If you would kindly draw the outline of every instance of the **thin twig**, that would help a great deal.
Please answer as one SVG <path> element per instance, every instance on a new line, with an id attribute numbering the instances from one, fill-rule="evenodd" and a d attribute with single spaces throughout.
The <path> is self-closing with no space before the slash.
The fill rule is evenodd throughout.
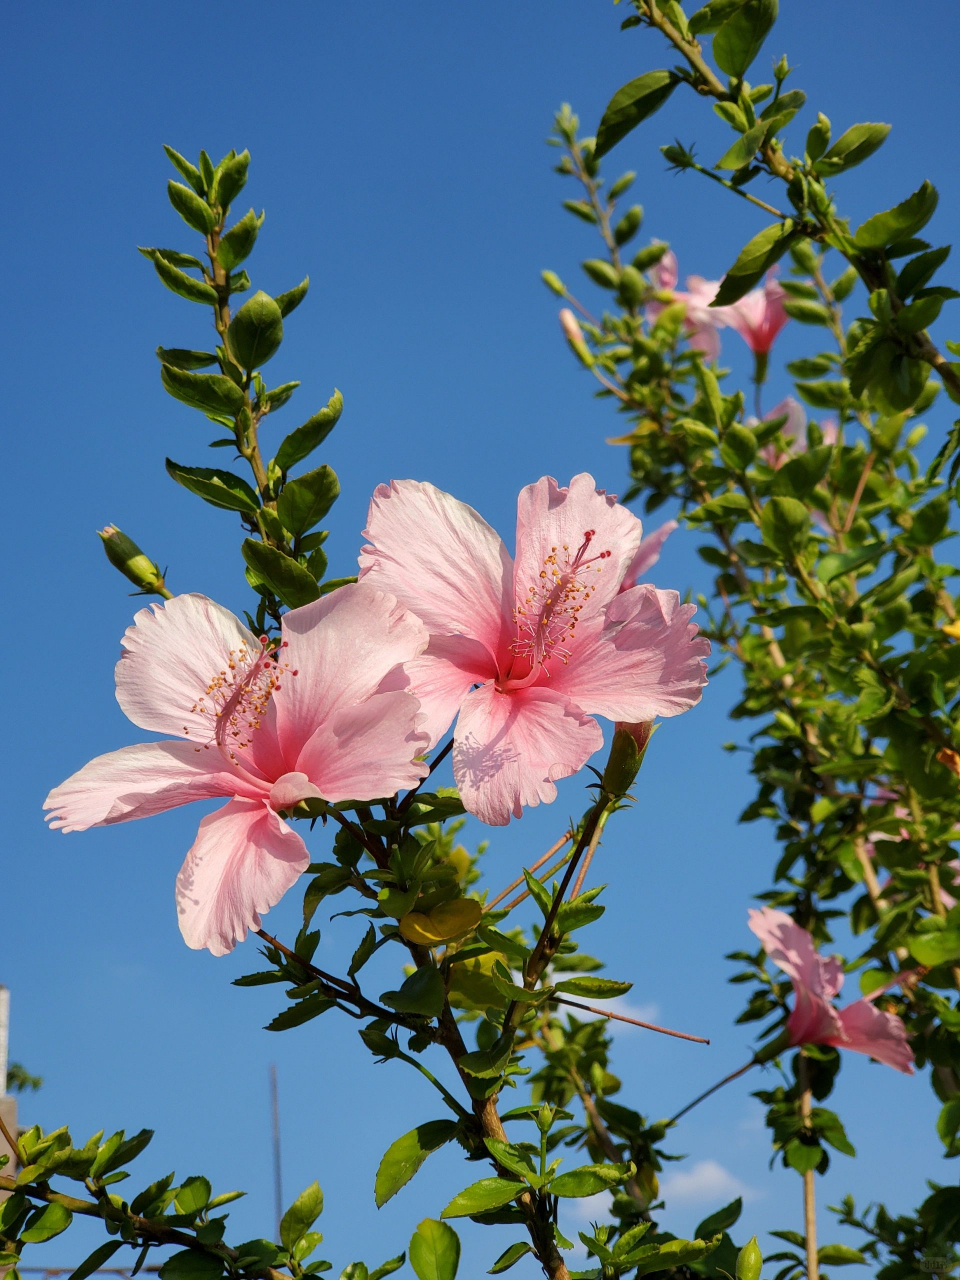
<path id="1" fill-rule="evenodd" d="M 0 1132 L 3 1136 L 11 1150 L 12 1158 L 15 1159 L 18 1157 L 18 1145 L 17 1141 L 12 1135 L 3 1119 L 2 1115 L 0 1115 Z"/>
<path id="2" fill-rule="evenodd" d="M 624 1022 L 670 1036 L 704 1044 L 710 1044 L 710 1040 L 699 1036 L 674 1030 L 631 1017 L 574 1001 L 561 996 L 551 995 L 550 1001 L 593 1013 L 605 1018 Z"/>
<path id="3" fill-rule="evenodd" d="M 531 874 L 535 872 L 557 853 L 572 837 L 572 832 L 568 830 L 552 847 L 526 870 Z M 483 907 L 485 912 L 493 909 L 506 897 L 524 882 L 525 877 L 522 875 L 509 885 L 495 898 Z"/>
<path id="4" fill-rule="evenodd" d="M 726 1084 L 739 1077 L 756 1064 L 756 1059 L 754 1058 L 713 1085 L 685 1106 L 667 1122 L 672 1125 L 692 1109 Z"/>
<path id="5" fill-rule="evenodd" d="M 570 902 L 579 896 L 587 873 L 589 869 L 603 832 L 603 823 L 598 823 L 590 842 L 578 876 L 570 895 Z"/>
<path id="6" fill-rule="evenodd" d="M 574 851 L 570 850 L 555 864 L 536 878 L 540 883 L 544 884 L 568 863 L 573 855 Z M 527 899 L 530 895 L 529 889 L 525 889 L 501 909 L 508 913 Z"/>

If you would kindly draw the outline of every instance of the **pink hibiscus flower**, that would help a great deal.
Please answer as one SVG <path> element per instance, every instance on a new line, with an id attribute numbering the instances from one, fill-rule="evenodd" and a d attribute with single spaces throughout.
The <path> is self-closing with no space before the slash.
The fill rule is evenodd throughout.
<path id="1" fill-rule="evenodd" d="M 658 562 L 664 541 L 678 528 L 677 520 L 669 520 L 652 533 L 642 538 L 639 548 L 633 560 L 628 567 L 620 586 L 620 593 L 629 590 L 638 584 L 640 579 Z"/>
<path id="2" fill-rule="evenodd" d="M 763 287 L 751 291 L 737 301 L 722 308 L 714 309 L 722 311 L 725 323 L 739 333 L 755 355 L 767 355 L 780 331 L 789 319 L 784 307 L 786 292 L 772 274 L 768 273 Z"/>
<path id="3" fill-rule="evenodd" d="M 687 276 L 685 291 L 677 290 L 678 276 L 677 257 L 669 250 L 660 261 L 650 269 L 651 282 L 658 291 L 672 294 L 674 300 L 685 304 L 686 313 L 684 322 L 690 346 L 700 351 L 709 361 L 718 358 L 720 351 L 719 329 L 727 323 L 725 308 L 710 308 L 720 286 L 720 282 L 707 280 L 697 275 Z M 645 312 L 648 322 L 652 323 L 664 308 L 665 302 L 654 301 L 646 305 Z"/>
<path id="4" fill-rule="evenodd" d="M 260 918 L 289 889 L 311 861 L 302 838 L 279 816 L 307 798 L 371 800 L 416 784 L 426 772 L 419 760 L 428 741 L 417 729 L 418 702 L 407 692 L 377 690 L 387 674 L 425 648 L 427 632 L 395 599 L 369 585 L 349 585 L 283 617 L 281 648 L 269 651 L 231 612 L 200 594 L 186 594 L 141 610 L 123 637 L 124 652 L 116 668 L 117 700 L 134 725 L 179 739 L 128 746 L 98 757 L 49 793 L 45 803 L 53 827 L 69 832 L 149 816 L 195 800 L 227 796 L 230 803 L 204 818 L 175 884 L 180 928 L 188 945 L 222 955 L 262 924 Z"/>
<path id="5" fill-rule="evenodd" d="M 902 973 L 886 985 L 840 1010 L 834 1008 L 833 1002 L 842 987 L 844 976 L 838 957 L 823 958 L 817 953 L 812 937 L 785 913 L 771 908 L 749 911 L 749 927 L 759 939 L 767 956 L 790 977 L 796 1003 L 786 1022 L 791 1045 L 824 1044 L 863 1053 L 906 1074 L 913 1074 L 914 1058 L 902 1020 L 895 1015 L 877 1009 L 873 1001 L 886 990 L 903 979 Z"/>
<path id="6" fill-rule="evenodd" d="M 695 609 L 673 592 L 640 585 L 618 595 L 619 587 L 641 544 L 641 521 L 581 473 L 564 489 L 549 477 L 520 491 L 515 563 L 498 535 L 472 508 L 427 483 L 406 480 L 380 486 L 372 497 L 359 579 L 391 592 L 424 622 L 431 636 L 427 651 L 403 668 L 421 704 L 427 732 L 434 744 L 458 714 L 452 766 L 464 806 L 487 823 L 504 825 L 526 806 L 554 800 L 556 780 L 578 771 L 603 742 L 595 714 L 632 723 L 681 713 L 700 700 L 709 645 L 689 620 Z"/>

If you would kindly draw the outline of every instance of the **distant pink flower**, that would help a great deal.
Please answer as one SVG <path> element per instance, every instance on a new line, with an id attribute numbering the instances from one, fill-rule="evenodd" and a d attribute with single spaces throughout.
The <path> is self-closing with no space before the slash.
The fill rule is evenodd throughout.
<path id="1" fill-rule="evenodd" d="M 837 1011 L 832 1003 L 841 990 L 844 976 L 838 957 L 823 958 L 817 953 L 811 935 L 795 923 L 787 913 L 769 908 L 749 911 L 749 927 L 759 939 L 766 953 L 790 978 L 796 1001 L 786 1023 L 791 1045 L 824 1044 L 863 1053 L 906 1074 L 913 1074 L 914 1058 L 902 1020 L 895 1015 L 877 1009 L 873 1001 L 886 990 L 903 979 L 902 973 L 885 986 Z"/>
<path id="2" fill-rule="evenodd" d="M 584 343 L 583 334 L 578 321 L 573 311 L 568 308 L 563 308 L 558 313 L 562 330 L 566 338 L 572 343 Z"/>
<path id="3" fill-rule="evenodd" d="M 424 622 L 431 636 L 426 652 L 403 668 L 424 712 L 426 729 L 435 744 L 458 713 L 453 758 L 454 775 L 465 807 L 486 822 L 503 826 L 526 807 L 556 798 L 556 780 L 576 772 L 603 743 L 594 714 L 632 723 L 681 713 L 700 700 L 709 644 L 689 621 L 695 606 L 681 603 L 678 593 L 641 585 L 618 595 L 618 589 L 642 541 L 640 521 L 581 473 L 564 489 L 549 477 L 520 491 L 515 563 L 498 535 L 473 509 L 430 484 L 405 480 L 378 487 L 370 505 L 359 579 L 393 593 Z"/>
<path id="4" fill-rule="evenodd" d="M 806 432 L 807 415 L 803 407 L 795 398 L 788 396 L 764 415 L 763 421 L 768 422 L 786 415 L 786 421 L 780 429 L 781 434 L 789 446 L 785 452 L 775 439 L 761 448 L 760 455 L 770 466 L 778 469 L 793 453 L 805 451 L 807 447 Z M 759 425 L 757 418 L 749 418 L 748 425 L 752 427 Z"/>
<path id="5" fill-rule="evenodd" d="M 754 353 L 761 355 L 769 353 L 775 339 L 789 318 L 784 308 L 786 292 L 772 274 L 769 273 L 763 286 L 748 293 L 736 302 L 722 308 L 725 322 L 740 334 Z"/>
<path id="6" fill-rule="evenodd" d="M 377 690 L 389 672 L 424 649 L 428 637 L 420 622 L 382 591 L 354 584 L 283 616 L 281 649 L 269 651 L 231 612 L 200 594 L 187 594 L 140 611 L 123 638 L 124 651 L 116 669 L 117 699 L 128 718 L 139 727 L 181 738 L 131 746 L 95 758 L 46 797 L 52 826 L 68 832 L 150 816 L 194 800 L 229 797 L 229 804 L 201 820 L 198 835 L 177 878 L 176 897 L 181 930 L 188 945 L 220 955 L 230 951 L 294 883 L 310 862 L 304 841 L 279 815 L 308 798 L 370 800 L 416 784 L 426 771 L 415 758 L 425 752 L 428 740 L 416 730 L 418 703 L 409 693 Z"/>
<path id="7" fill-rule="evenodd" d="M 720 354 L 720 341 L 718 331 L 726 322 L 725 308 L 710 308 L 720 286 L 720 281 L 710 281 L 696 275 L 687 277 L 687 288 L 684 292 L 676 289 L 678 281 L 678 264 L 674 252 L 668 251 L 660 261 L 651 268 L 650 274 L 652 282 L 658 291 L 672 294 L 674 300 L 685 304 L 685 326 L 690 346 L 700 351 L 709 360 L 715 360 Z M 647 303 L 645 310 L 648 321 L 652 323 L 667 304 L 657 301 Z"/>
<path id="8" fill-rule="evenodd" d="M 631 589 L 638 584 L 640 580 L 659 560 L 662 547 L 668 536 L 678 528 L 678 522 L 670 519 L 653 532 L 643 538 L 636 554 L 627 569 L 619 589 L 621 593 Z"/>

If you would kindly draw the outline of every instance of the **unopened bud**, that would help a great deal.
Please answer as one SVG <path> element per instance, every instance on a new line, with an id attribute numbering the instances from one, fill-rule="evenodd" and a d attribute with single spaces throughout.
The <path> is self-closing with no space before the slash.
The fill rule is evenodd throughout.
<path id="1" fill-rule="evenodd" d="M 586 344 L 582 331 L 574 314 L 569 308 L 562 308 L 559 313 L 561 327 L 569 344 L 583 364 L 589 367 L 593 365 L 594 359 Z"/>
<path id="2" fill-rule="evenodd" d="M 541 274 L 542 281 L 557 295 L 563 297 L 566 293 L 565 286 L 558 276 L 553 272 L 545 269 Z"/>
<path id="3" fill-rule="evenodd" d="M 645 751 L 654 730 L 653 722 L 643 722 L 632 724 L 617 722 L 609 757 L 603 775 L 603 788 L 609 795 L 625 795 L 632 785 L 642 764 Z"/>
<path id="4" fill-rule="evenodd" d="M 115 526 L 109 525 L 98 532 L 103 542 L 105 552 L 111 563 L 143 592 L 158 594 L 169 598 L 170 593 L 166 590 L 163 575 L 156 564 L 126 535 Z"/>
<path id="5" fill-rule="evenodd" d="M 738 1256 L 736 1264 L 736 1280 L 759 1280 L 763 1258 L 755 1235 L 741 1250 Z"/>

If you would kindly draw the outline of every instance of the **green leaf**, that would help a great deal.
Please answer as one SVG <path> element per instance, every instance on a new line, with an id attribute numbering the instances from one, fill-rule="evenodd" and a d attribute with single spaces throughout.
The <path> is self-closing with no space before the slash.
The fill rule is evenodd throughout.
<path id="1" fill-rule="evenodd" d="M 757 56 L 777 17 L 778 9 L 777 0 L 747 0 L 724 21 L 715 34 L 713 41 L 713 56 L 719 67 L 730 76 L 741 78 Z"/>
<path id="2" fill-rule="evenodd" d="M 263 396 L 263 402 L 268 412 L 272 412 L 282 407 L 292 396 L 295 391 L 300 385 L 300 381 L 294 381 L 266 391 Z"/>
<path id="3" fill-rule="evenodd" d="M 354 952 L 348 970 L 348 977 L 353 978 L 367 962 L 374 953 L 377 945 L 377 935 L 373 926 L 369 925 L 364 936 Z M 344 872 L 345 869 L 336 868 Z M 347 881 L 350 878 L 347 872 Z"/>
<path id="4" fill-rule="evenodd" d="M 143 254 L 151 259 L 158 275 L 165 286 L 175 293 L 189 300 L 208 305 L 217 305 L 219 299 L 216 290 L 210 285 L 186 274 L 168 261 L 162 255 L 164 251 L 153 249 L 140 249 Z"/>
<path id="5" fill-rule="evenodd" d="M 638 1277 L 651 1272 L 667 1271 L 697 1262 L 712 1253 L 719 1245 L 722 1237 L 718 1235 L 709 1240 L 698 1239 L 693 1241 L 673 1239 L 658 1245 L 656 1254 L 644 1257 L 638 1263 L 635 1274 Z"/>
<path id="6" fill-rule="evenodd" d="M 960 956 L 960 928 L 949 928 L 907 936 L 905 941 L 911 955 L 920 963 L 931 967 L 957 960 Z"/>
<path id="7" fill-rule="evenodd" d="M 97 1163 L 97 1172 L 100 1177 L 130 1162 L 148 1146 L 154 1135 L 154 1130 L 143 1129 L 129 1139 L 123 1140 L 107 1159 L 99 1159 Z"/>
<path id="8" fill-rule="evenodd" d="M 222 236 L 217 249 L 217 262 L 230 272 L 248 257 L 254 246 L 265 216 L 262 211 L 259 218 L 252 209 Z"/>
<path id="9" fill-rule="evenodd" d="M 107 1261 L 112 1257 L 114 1253 L 122 1247 L 124 1242 L 120 1240 L 106 1242 L 93 1251 L 69 1276 L 69 1280 L 86 1280 L 91 1275 L 100 1270 Z"/>
<path id="10" fill-rule="evenodd" d="M 277 502 L 277 510 L 285 528 L 298 535 L 306 532 L 320 521 L 329 511 L 341 491 L 336 473 L 325 463 L 320 467 L 291 481 L 283 488 Z"/>
<path id="11" fill-rule="evenodd" d="M 194 1176 L 185 1180 L 176 1191 L 175 1203 L 178 1214 L 193 1215 L 205 1209 L 211 1199 L 212 1189 L 209 1180 L 202 1176 Z"/>
<path id="12" fill-rule="evenodd" d="M 556 984 L 555 991 L 601 999 L 610 999 L 627 994 L 632 988 L 633 984 L 629 982 L 622 982 L 599 977 L 582 976 L 567 979 Z"/>
<path id="13" fill-rule="evenodd" d="M 597 132 L 594 156 L 599 159 L 636 126 L 659 109 L 670 95 L 679 81 L 675 73 L 667 70 L 655 70 L 644 74 L 620 88 L 606 107 Z"/>
<path id="14" fill-rule="evenodd" d="M 311 1228 L 323 1211 L 323 1193 L 318 1183 L 314 1181 L 301 1193 L 283 1215 L 280 1225 L 280 1241 L 288 1251 L 292 1251 L 295 1246 Z"/>
<path id="15" fill-rule="evenodd" d="M 419 1280 L 455 1280 L 460 1258 L 460 1242 L 456 1232 L 447 1223 L 427 1218 L 420 1223 L 410 1241 L 408 1252 L 410 1264 Z"/>
<path id="16" fill-rule="evenodd" d="M 914 236 L 931 218 L 938 204 L 938 193 L 929 181 L 925 181 L 920 188 L 905 200 L 891 209 L 877 214 L 868 219 L 857 230 L 854 239 L 858 248 L 878 250 L 897 241 Z"/>
<path id="17" fill-rule="evenodd" d="M 781 258 L 797 235 L 793 230 L 778 222 L 766 228 L 753 237 L 742 250 L 722 281 L 716 297 L 710 305 L 714 307 L 728 305 L 736 301 L 749 291 L 761 278 L 771 265 Z"/>
<path id="18" fill-rule="evenodd" d="M 448 1119 L 423 1123 L 394 1141 L 384 1154 L 377 1171 L 375 1183 L 375 1198 L 378 1209 L 412 1179 L 429 1155 L 452 1139 L 457 1129 L 457 1123 Z"/>
<path id="19" fill-rule="evenodd" d="M 204 199 L 196 192 L 190 188 L 171 180 L 168 184 L 168 196 L 173 207 L 188 225 L 202 234 L 209 234 L 216 225 L 216 217 Z"/>
<path id="20" fill-rule="evenodd" d="M 810 516 L 804 504 L 794 498 L 774 496 L 764 506 L 761 516 L 761 535 L 768 546 L 786 556 L 796 555 L 806 542 L 810 526 Z"/>
<path id="21" fill-rule="evenodd" d="M 817 302 L 801 298 L 788 299 L 783 303 L 785 312 L 792 318 L 802 323 L 828 326 L 831 319 L 831 313 L 825 306 Z"/>
<path id="22" fill-rule="evenodd" d="M 445 993 L 443 978 L 438 970 L 431 965 L 426 965 L 417 970 L 406 979 L 399 990 L 383 992 L 381 999 L 383 1003 L 398 1012 L 415 1014 L 428 1017 L 437 1017 L 443 1009 Z"/>
<path id="23" fill-rule="evenodd" d="M 307 276 L 298 286 L 277 296 L 275 300 L 284 318 L 291 312 L 298 307 L 307 293 L 309 286 L 309 276 Z"/>
<path id="24" fill-rule="evenodd" d="M 721 458 L 729 468 L 744 472 L 756 456 L 758 444 L 755 434 L 749 428 L 733 422 L 724 433 L 720 446 Z"/>
<path id="25" fill-rule="evenodd" d="M 905 301 L 915 292 L 925 286 L 949 255 L 952 246 L 945 246 L 919 254 L 907 262 L 898 275 L 895 288 L 897 295 Z"/>
<path id="26" fill-rule="evenodd" d="M 283 323 L 280 310 L 273 298 L 259 290 L 235 314 L 229 325 L 228 336 L 230 350 L 248 372 L 267 362 L 278 350 L 283 338 Z"/>
<path id="27" fill-rule="evenodd" d="M 797 1138 L 788 1143 L 785 1149 L 785 1153 L 787 1164 L 801 1174 L 815 1170 L 823 1158 L 824 1154 L 823 1150 L 818 1144 L 809 1144 L 802 1142 Z"/>
<path id="28" fill-rule="evenodd" d="M 214 1280 L 223 1274 L 225 1261 L 211 1254 L 198 1252 L 192 1249 L 184 1249 L 168 1258 L 159 1269 L 160 1280 Z"/>
<path id="29" fill-rule="evenodd" d="M 719 170 L 737 170 L 748 164 L 755 154 L 763 141 L 768 127 L 768 122 L 760 121 L 735 141 L 714 167 Z"/>
<path id="30" fill-rule="evenodd" d="M 532 1252 L 532 1245 L 528 1242 L 524 1241 L 512 1244 L 501 1254 L 489 1270 L 487 1274 L 499 1274 L 507 1270 L 528 1253 Z"/>
<path id="31" fill-rule="evenodd" d="M 210 199 L 225 209 L 231 204 L 246 182 L 248 168 L 250 160 L 249 151 L 246 150 L 221 166 L 217 174 L 214 188 L 210 193 Z"/>
<path id="32" fill-rule="evenodd" d="M 945 1155 L 949 1158 L 960 1155 L 960 1145 L 957 1141 L 957 1136 L 960 1129 L 960 1098 L 955 1097 L 947 1101 L 940 1111 L 937 1122 L 937 1133 L 946 1149 Z"/>
<path id="33" fill-rule="evenodd" d="M 290 1029 L 303 1024 L 321 1015 L 334 1006 L 335 1001 L 319 993 L 315 993 L 300 1000 L 290 1008 L 284 1010 L 265 1026 L 266 1030 L 278 1032 Z"/>
<path id="34" fill-rule="evenodd" d="M 868 1260 L 860 1250 L 843 1244 L 829 1244 L 818 1248 L 818 1262 L 821 1266 L 826 1265 L 836 1265 L 865 1264 Z"/>
<path id="35" fill-rule="evenodd" d="M 49 1240 L 65 1231 L 70 1225 L 73 1219 L 73 1213 L 60 1203 L 50 1203 L 32 1212 L 20 1234 L 20 1239 L 26 1243 L 40 1243 Z"/>
<path id="36" fill-rule="evenodd" d="M 178 171 L 187 181 L 198 195 L 202 196 L 205 190 L 203 180 L 199 170 L 184 157 L 167 144 L 163 144 L 163 148 L 168 158 Z"/>
<path id="37" fill-rule="evenodd" d="M 158 346 L 155 353 L 162 363 L 169 365 L 184 371 L 189 371 L 206 367 L 217 363 L 217 356 L 213 353 L 184 349 L 168 349 Z"/>
<path id="38" fill-rule="evenodd" d="M 557 1176 L 549 1184 L 549 1193 L 564 1198 L 579 1198 L 592 1195 L 624 1182 L 635 1173 L 635 1167 L 631 1162 L 618 1164 L 600 1164 L 583 1166 Z"/>
<path id="39" fill-rule="evenodd" d="M 842 575 L 853 571 L 862 566 L 876 563 L 889 549 L 886 543 L 876 542 L 842 553 L 831 553 L 822 557 L 818 563 L 817 574 L 821 581 L 828 583 Z"/>
<path id="40" fill-rule="evenodd" d="M 489 1211 L 508 1204 L 527 1189 L 523 1182 L 494 1177 L 479 1180 L 454 1197 L 442 1212 L 442 1218 L 469 1216 Z"/>
<path id="41" fill-rule="evenodd" d="M 369 1280 L 383 1280 L 383 1278 L 397 1270 L 402 1266 L 406 1260 L 406 1253 L 401 1254 L 387 1261 L 370 1273 Z"/>
<path id="42" fill-rule="evenodd" d="M 880 148 L 890 131 L 890 125 L 879 123 L 865 123 L 855 125 L 842 134 L 836 142 L 814 165 L 815 171 L 822 176 L 833 176 L 858 165 Z"/>
<path id="43" fill-rule="evenodd" d="M 695 1237 L 705 1239 L 727 1230 L 737 1222 L 742 1212 L 742 1198 L 737 1197 L 734 1201 L 705 1218 L 695 1229 Z"/>
<path id="44" fill-rule="evenodd" d="M 247 538 L 241 548 L 244 559 L 258 580 L 291 608 L 296 608 L 311 602 L 319 597 L 320 592 L 315 580 L 307 570 L 277 549 L 254 539 Z"/>
<path id="45" fill-rule="evenodd" d="M 163 364 L 161 368 L 162 381 L 168 393 L 185 404 L 205 412 L 234 417 L 244 408 L 244 395 L 240 388 L 229 378 L 221 374 L 191 373 Z"/>
<path id="46" fill-rule="evenodd" d="M 577 899 L 571 902 L 564 903 L 557 912 L 555 927 L 560 934 L 565 934 L 586 926 L 598 919 L 605 913 L 604 905 L 583 900 L 586 895 L 581 895 Z"/>
<path id="47" fill-rule="evenodd" d="M 553 896 L 549 890 L 527 870 L 523 869 L 523 873 L 527 889 L 546 919 L 552 905 Z"/>
<path id="48" fill-rule="evenodd" d="M 688 27 L 691 34 L 695 36 L 714 33 L 742 4 L 744 0 L 710 0 L 707 4 L 692 14 L 688 21 Z"/>
<path id="49" fill-rule="evenodd" d="M 191 468 L 182 466 L 166 458 L 166 469 L 172 478 L 188 490 L 212 504 L 221 508 L 254 514 L 259 510 L 259 502 L 256 493 L 242 477 L 218 468 Z"/>

